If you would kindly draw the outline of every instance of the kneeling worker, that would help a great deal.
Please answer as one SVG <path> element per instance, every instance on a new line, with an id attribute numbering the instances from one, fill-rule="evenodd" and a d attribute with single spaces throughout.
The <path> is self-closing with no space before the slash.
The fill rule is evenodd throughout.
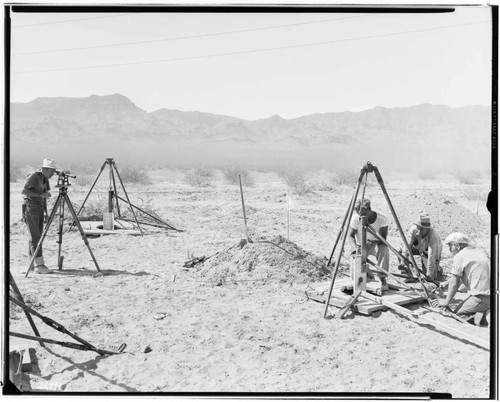
<path id="1" fill-rule="evenodd" d="M 439 264 L 440 262 L 442 250 L 442 243 L 440 238 L 436 231 L 431 225 L 430 217 L 423 212 L 419 217 L 418 221 L 413 224 L 408 233 L 408 243 L 411 249 L 412 254 L 416 255 L 420 255 L 422 262 L 422 268 L 428 279 L 435 281 L 443 280 L 442 270 Z M 409 255 L 407 251 L 404 254 L 408 259 Z"/>
<path id="2" fill-rule="evenodd" d="M 479 325 L 482 318 L 490 308 L 490 259 L 483 250 L 470 246 L 470 240 L 464 233 L 452 233 L 447 237 L 445 241 L 454 257 L 451 275 L 448 281 L 441 283 L 441 287 L 448 287 L 447 298 L 434 301 L 433 305 L 445 308 L 448 307 L 459 288 L 462 282 L 468 292 L 469 296 L 456 308 L 455 313 L 467 319 L 473 317 L 476 325 Z"/>
<path id="3" fill-rule="evenodd" d="M 30 238 L 29 241 L 29 251 L 30 259 L 35 251 L 43 233 L 44 225 L 44 212 L 46 209 L 46 200 L 51 196 L 50 191 L 49 179 L 54 175 L 56 168 L 55 161 L 51 159 L 44 159 L 40 170 L 35 171 L 27 177 L 22 193 L 24 201 L 22 207 L 23 219 L 27 226 Z M 48 274 L 53 272 L 45 266 L 41 246 L 35 258 L 35 273 L 40 274 Z"/>

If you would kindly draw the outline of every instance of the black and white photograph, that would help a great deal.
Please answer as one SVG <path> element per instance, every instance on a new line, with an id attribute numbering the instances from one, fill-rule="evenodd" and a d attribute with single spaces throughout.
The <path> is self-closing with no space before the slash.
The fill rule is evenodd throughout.
<path id="1" fill-rule="evenodd" d="M 497 271 L 493 237 L 497 230 L 497 118 L 498 7 L 486 3 L 437 5 L 426 3 L 409 6 L 394 4 L 131 4 L 4 4 L 5 91 L 4 140 L 4 273 L 5 293 L 3 395 L 78 394 L 188 396 L 411 398 L 495 399 L 497 395 Z"/>

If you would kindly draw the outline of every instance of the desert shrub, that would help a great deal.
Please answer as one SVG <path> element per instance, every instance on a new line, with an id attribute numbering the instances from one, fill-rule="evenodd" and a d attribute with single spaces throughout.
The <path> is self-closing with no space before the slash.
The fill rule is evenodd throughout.
<path id="1" fill-rule="evenodd" d="M 9 182 L 13 183 L 24 178 L 25 176 L 23 173 L 23 169 L 15 163 L 11 161 L 10 163 L 9 170 Z"/>
<path id="2" fill-rule="evenodd" d="M 147 171 L 143 168 L 136 166 L 126 166 L 118 169 L 120 177 L 124 183 L 150 184 L 153 183 Z"/>
<path id="3" fill-rule="evenodd" d="M 92 175 L 87 174 L 84 174 L 80 175 L 76 175 L 76 178 L 72 180 L 74 184 L 77 185 L 85 187 L 90 187 L 94 182 L 96 177 Z"/>
<path id="4" fill-rule="evenodd" d="M 359 171 L 357 171 L 353 169 L 340 169 L 335 172 L 335 184 L 340 185 L 354 185 L 356 184 L 359 177 Z"/>
<path id="5" fill-rule="evenodd" d="M 240 166 L 229 166 L 224 168 L 223 169 L 223 174 L 226 181 L 231 184 L 239 184 L 239 177 L 241 177 L 242 184 L 246 186 L 253 186 L 254 184 L 253 178 L 251 177 L 250 172 L 246 169 Z"/>
<path id="6" fill-rule="evenodd" d="M 185 178 L 187 183 L 192 186 L 197 187 L 206 187 L 210 186 L 214 177 L 213 171 L 209 168 L 201 167 L 202 168 L 197 168 L 190 172 L 186 174 Z"/>
<path id="7" fill-rule="evenodd" d="M 418 178 L 420 178 L 422 180 L 434 180 L 436 176 L 436 171 L 431 169 L 424 169 L 418 172 Z"/>
<path id="8" fill-rule="evenodd" d="M 97 200 L 87 200 L 82 211 L 80 213 L 78 217 L 80 221 L 99 221 L 103 219 L 103 215 L 104 211 L 108 211 L 108 197 L 99 195 Z M 80 210 L 81 205 L 74 204 L 74 207 L 77 212 Z"/>
<path id="9" fill-rule="evenodd" d="M 480 172 L 474 170 L 464 171 L 466 170 L 455 171 L 455 176 L 459 183 L 467 185 L 474 184 L 479 180 L 481 176 Z"/>
<path id="10" fill-rule="evenodd" d="M 288 187 L 295 193 L 299 195 L 304 195 L 313 192 L 313 186 L 307 182 L 305 174 L 301 171 L 296 169 L 291 170 L 282 170 L 279 174 L 284 180 Z"/>
<path id="11" fill-rule="evenodd" d="M 74 175 L 78 176 L 81 175 L 94 175 L 95 178 L 99 172 L 100 168 L 102 164 L 81 163 L 71 162 L 66 167 L 62 165 L 61 169 L 68 170 Z"/>
<path id="12" fill-rule="evenodd" d="M 487 199 L 488 191 L 484 189 L 481 189 L 480 186 L 474 185 L 463 185 L 460 190 L 465 199 L 469 200 L 467 201 L 485 200 Z"/>

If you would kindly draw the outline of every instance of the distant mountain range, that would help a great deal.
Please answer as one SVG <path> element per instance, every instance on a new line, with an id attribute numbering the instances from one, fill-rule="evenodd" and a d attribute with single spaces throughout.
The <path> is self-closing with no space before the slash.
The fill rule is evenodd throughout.
<path id="1" fill-rule="evenodd" d="M 473 106 L 458 108 L 426 104 L 402 108 L 376 108 L 360 112 L 335 112 L 308 115 L 288 120 L 276 115 L 264 119 L 250 120 L 195 111 L 191 112 L 163 109 L 149 113 L 141 109 L 122 94 L 105 96 L 92 96 L 84 98 L 38 98 L 28 103 L 11 103 L 10 136 L 11 160 L 21 163 L 35 164 L 42 157 L 52 157 L 64 163 L 102 161 L 108 156 L 124 162 L 153 166 L 206 164 L 215 165 L 236 163 L 253 166 L 301 165 L 310 168 L 333 168 L 341 166 L 363 166 L 367 160 L 390 169 L 410 170 L 462 168 L 488 170 L 491 150 L 491 111 L 489 107 Z"/>

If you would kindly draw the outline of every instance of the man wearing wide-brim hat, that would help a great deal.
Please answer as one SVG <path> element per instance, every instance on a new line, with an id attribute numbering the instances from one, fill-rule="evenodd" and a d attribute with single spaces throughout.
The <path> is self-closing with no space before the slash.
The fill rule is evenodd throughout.
<path id="1" fill-rule="evenodd" d="M 441 284 L 441 288 L 448 286 L 448 290 L 446 298 L 433 301 L 433 305 L 445 308 L 449 307 L 462 282 L 468 292 L 469 296 L 455 308 L 455 313 L 461 316 L 473 319 L 476 325 L 480 325 L 483 317 L 487 319 L 487 314 L 490 309 L 490 279 L 491 271 L 490 260 L 485 251 L 471 246 L 469 237 L 462 233 L 456 232 L 449 235 L 445 241 L 454 257 L 449 280 Z"/>
<path id="2" fill-rule="evenodd" d="M 424 274 L 426 274 L 428 279 L 434 281 L 443 280 L 443 273 L 440 264 L 442 249 L 442 242 L 439 235 L 431 225 L 431 221 L 429 215 L 424 212 L 419 214 L 418 218 L 410 228 L 407 239 L 412 253 L 414 255 L 420 255 Z M 406 257 L 408 257 L 408 252 L 405 252 Z"/>
<path id="3" fill-rule="evenodd" d="M 29 241 L 29 251 L 30 259 L 35 251 L 43 233 L 44 219 L 44 213 L 46 210 L 46 200 L 51 196 L 50 191 L 49 179 L 55 174 L 56 166 L 54 159 L 45 158 L 40 169 L 32 173 L 27 177 L 22 193 L 24 201 L 22 207 L 23 219 L 27 225 L 30 238 Z M 35 267 L 34 269 L 36 274 L 44 274 L 53 273 L 45 265 L 41 246 L 34 260 Z"/>

